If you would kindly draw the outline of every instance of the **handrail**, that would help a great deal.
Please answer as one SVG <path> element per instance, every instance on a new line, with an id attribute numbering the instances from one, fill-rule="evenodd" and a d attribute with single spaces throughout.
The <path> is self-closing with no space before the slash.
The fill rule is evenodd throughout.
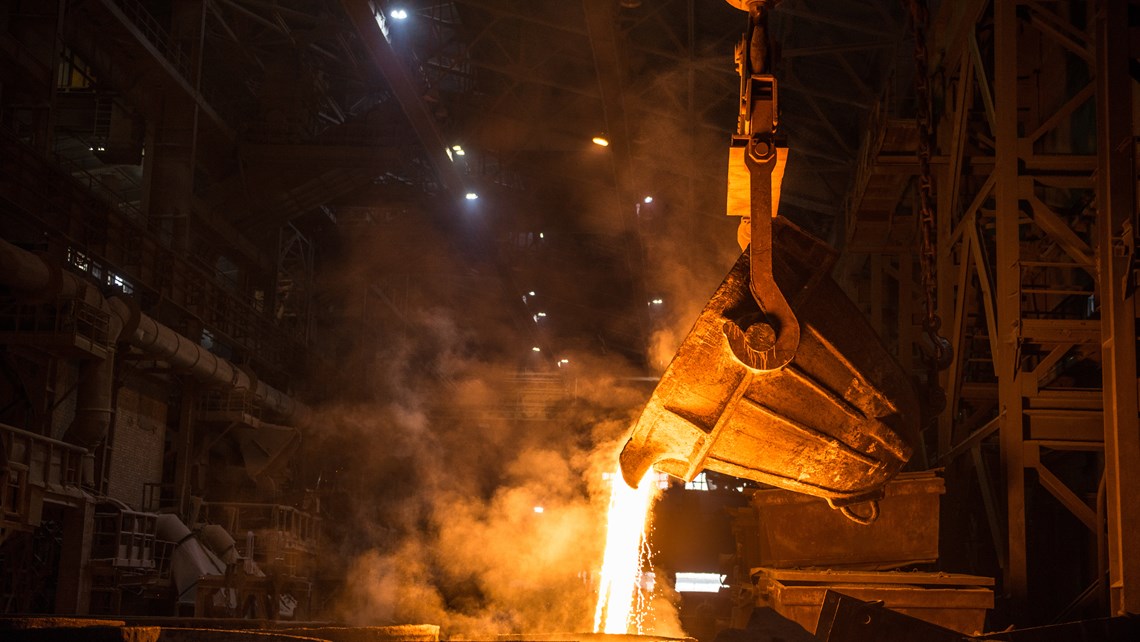
<path id="1" fill-rule="evenodd" d="M 25 430 L 6 424 L 0 423 L 0 431 L 10 432 L 23 437 L 27 437 L 50 445 L 83 454 L 88 453 L 87 449 L 80 446 Z"/>

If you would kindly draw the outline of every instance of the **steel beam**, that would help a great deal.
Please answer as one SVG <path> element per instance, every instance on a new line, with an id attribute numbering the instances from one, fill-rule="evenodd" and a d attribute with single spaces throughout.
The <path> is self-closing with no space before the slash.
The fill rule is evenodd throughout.
<path id="1" fill-rule="evenodd" d="M 487 0 L 456 0 L 457 4 L 466 6 L 483 11 L 498 18 L 510 18 L 524 23 L 565 32 L 571 34 L 584 36 L 589 34 L 576 24 L 544 19 L 535 11 L 525 12 L 515 11 Z"/>
<path id="2" fill-rule="evenodd" d="M 163 70 L 173 82 L 189 96 L 217 127 L 220 132 L 230 141 L 236 140 L 237 134 L 209 103 L 198 87 L 199 78 L 194 78 L 194 70 L 189 68 L 189 62 L 173 60 L 168 56 L 168 52 L 162 50 L 124 10 L 116 0 L 101 0 L 101 5 L 134 37 L 137 42 Z M 123 2 L 124 6 L 132 7 L 134 15 L 139 16 L 139 20 L 148 20 L 158 24 L 142 5 L 136 2 Z M 169 35 L 159 31 L 156 27 L 152 27 L 151 32 L 154 38 L 160 40 L 163 36 L 169 41 Z"/>
<path id="3" fill-rule="evenodd" d="M 1112 0 L 1100 0 L 1096 17 L 1096 54 L 1098 146 L 1097 263 L 1099 270 L 1098 293 L 1101 309 L 1102 369 L 1108 541 L 1109 591 L 1111 611 L 1117 615 L 1140 613 L 1140 502 L 1140 439 L 1138 420 L 1136 341 L 1136 300 L 1132 287 L 1136 225 L 1135 164 L 1132 113 L 1134 83 L 1130 76 L 1129 3 Z"/>
<path id="4" fill-rule="evenodd" d="M 875 38 L 879 38 L 887 40 L 895 38 L 897 34 L 891 33 L 880 28 L 882 24 L 877 21 L 872 25 L 869 15 L 866 23 L 853 22 L 845 17 L 835 17 L 822 10 L 818 11 L 808 7 L 806 2 L 801 1 L 797 3 L 785 3 L 778 5 L 775 11 L 793 18 L 814 22 L 843 30 L 857 32 Z"/>
<path id="5" fill-rule="evenodd" d="M 632 161 L 631 137 L 627 119 L 622 73 L 624 66 L 620 50 L 616 11 L 618 5 L 608 0 L 582 0 L 597 77 L 599 91 L 603 104 L 605 126 L 613 156 L 614 170 L 620 199 L 632 194 L 628 176 Z"/>
<path id="6" fill-rule="evenodd" d="M 994 94 L 996 152 L 995 177 L 996 288 L 994 293 L 996 337 L 991 338 L 997 345 L 994 365 L 998 380 L 998 391 L 1002 472 L 1006 487 L 1007 533 L 1008 556 L 1004 576 L 1003 589 L 1013 600 L 1015 612 L 1024 605 L 1028 590 L 1025 507 L 1025 485 L 1022 400 L 1018 362 L 1018 330 L 1020 322 L 1020 307 L 1018 143 L 1018 21 L 1014 2 L 996 2 L 994 6 L 995 53 Z"/>
<path id="7" fill-rule="evenodd" d="M 957 405 L 958 376 L 962 363 L 961 349 L 964 325 L 960 307 L 964 300 L 966 287 L 970 284 L 969 275 L 968 245 L 964 244 L 963 257 L 958 270 L 954 270 L 951 233 L 953 226 L 953 217 L 957 213 L 967 130 L 968 109 L 973 93 L 973 67 L 967 54 L 958 57 L 958 82 L 953 111 L 947 115 L 952 125 L 948 165 L 937 178 L 936 242 L 938 249 L 936 260 L 937 296 L 937 307 L 941 320 L 954 320 L 949 338 L 954 349 L 954 359 L 948 370 L 940 379 L 940 384 L 947 392 L 948 412 L 939 413 L 937 433 L 937 457 L 945 457 L 951 448 L 955 409 Z M 958 302 L 953 297 L 955 282 L 959 288 Z"/>
<path id="8" fill-rule="evenodd" d="M 421 143 L 444 188 L 455 198 L 462 199 L 467 191 L 466 182 L 446 152 L 450 145 L 438 128 L 430 109 L 425 104 L 409 70 L 397 54 L 385 33 L 387 17 L 370 0 L 341 0 L 342 4 L 374 63 L 388 83 Z"/>

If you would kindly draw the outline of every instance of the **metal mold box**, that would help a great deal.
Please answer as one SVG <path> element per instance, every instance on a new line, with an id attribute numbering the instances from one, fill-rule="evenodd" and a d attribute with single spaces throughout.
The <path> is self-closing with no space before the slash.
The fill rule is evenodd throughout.
<path id="1" fill-rule="evenodd" d="M 984 631 L 986 611 L 993 607 L 992 578 L 958 574 L 903 572 L 804 571 L 760 568 L 753 570 L 753 578 L 756 583 L 757 598 L 756 605 L 771 607 L 783 616 L 798 623 L 810 632 L 815 632 L 825 593 L 828 589 L 865 601 L 882 601 L 886 608 L 950 629 L 969 635 Z"/>
<path id="2" fill-rule="evenodd" d="M 938 559 L 939 507 L 940 497 L 945 491 L 944 481 L 933 471 L 900 474 L 885 486 L 878 519 L 869 525 L 859 524 L 846 518 L 821 499 L 781 489 L 755 491 L 751 499 L 758 522 L 758 560 L 745 560 L 752 566 L 783 568 L 796 567 L 819 567 L 876 570 L 930 562 Z"/>

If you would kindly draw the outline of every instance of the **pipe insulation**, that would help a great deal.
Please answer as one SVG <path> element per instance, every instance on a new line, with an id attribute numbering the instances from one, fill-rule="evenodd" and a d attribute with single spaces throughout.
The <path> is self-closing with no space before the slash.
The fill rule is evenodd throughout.
<path id="1" fill-rule="evenodd" d="M 173 367 L 184 370 L 203 382 L 232 388 L 236 390 L 251 390 L 256 402 L 273 413 L 286 419 L 301 422 L 307 417 L 308 408 L 288 395 L 250 376 L 248 372 L 225 359 L 215 355 L 205 348 L 150 317 L 139 313 L 137 327 L 126 340 L 133 346 L 168 363 Z M 111 299 L 111 306 L 127 309 L 128 305 L 121 297 L 115 297 Z"/>
<path id="2" fill-rule="evenodd" d="M 0 239 L 0 282 L 27 297 L 40 300 L 59 298 L 81 300 L 107 314 L 109 318 L 107 332 L 108 351 L 105 358 L 98 360 L 85 360 L 80 362 L 77 382 L 75 417 L 63 436 L 65 441 L 91 449 L 107 436 L 113 415 L 113 402 L 114 352 L 126 318 L 113 312 L 105 299 L 94 285 L 39 256 L 21 249 Z"/>
<path id="3" fill-rule="evenodd" d="M 207 384 L 252 391 L 255 402 L 286 421 L 305 424 L 309 415 L 308 408 L 285 393 L 266 384 L 231 362 L 212 353 L 197 343 L 141 312 L 124 297 L 104 298 L 95 286 L 77 275 L 64 271 L 43 258 L 0 239 L 0 285 L 8 286 L 23 296 L 42 299 L 48 297 L 79 298 L 107 313 L 110 318 L 108 339 L 112 350 L 107 359 L 81 363 L 76 420 L 68 430 L 68 439 L 90 448 L 106 435 L 112 412 L 113 369 L 114 361 L 111 356 L 116 342 L 123 341 L 145 353 L 159 359 Z M 123 336 L 123 328 L 134 328 Z"/>

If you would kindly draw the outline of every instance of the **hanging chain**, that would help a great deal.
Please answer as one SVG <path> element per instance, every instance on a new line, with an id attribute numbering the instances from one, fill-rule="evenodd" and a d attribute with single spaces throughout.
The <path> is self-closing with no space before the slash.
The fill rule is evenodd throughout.
<path id="1" fill-rule="evenodd" d="M 921 267 L 921 281 L 924 292 L 924 316 L 922 324 L 924 335 L 924 352 L 931 368 L 928 383 L 934 397 L 944 400 L 944 394 L 937 388 L 937 371 L 948 367 L 952 359 L 952 349 L 948 340 L 938 334 L 942 322 L 937 312 L 935 294 L 937 285 L 936 278 L 937 235 L 933 196 L 934 187 L 930 164 L 933 133 L 931 90 L 929 85 L 926 31 L 928 8 L 925 0 L 905 0 L 907 7 L 914 40 L 915 73 L 914 80 L 916 101 L 915 116 L 918 140 L 918 198 L 921 233 L 920 263 Z"/>

